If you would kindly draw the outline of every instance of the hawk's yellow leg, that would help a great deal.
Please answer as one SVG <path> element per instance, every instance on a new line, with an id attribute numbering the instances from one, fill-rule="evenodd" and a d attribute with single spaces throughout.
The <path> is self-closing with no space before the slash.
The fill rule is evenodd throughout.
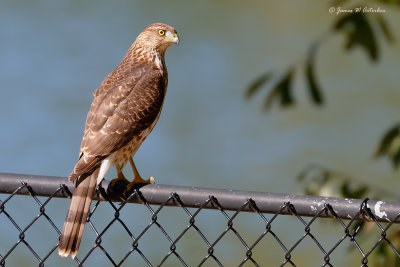
<path id="1" fill-rule="evenodd" d="M 129 181 L 127 180 L 122 172 L 121 168 L 118 163 L 116 164 L 115 165 L 117 170 L 118 178 L 113 179 L 111 182 L 111 187 L 113 187 L 119 182 L 124 182 L 129 183 Z"/>
<path id="2" fill-rule="evenodd" d="M 134 180 L 130 183 L 127 186 L 127 191 L 130 191 L 133 187 L 134 185 L 139 184 L 149 184 L 152 182 L 154 182 L 154 178 L 152 177 L 151 177 L 147 180 L 142 179 L 142 178 L 139 173 L 132 159 L 133 158 L 129 158 L 129 161 L 131 166 L 134 173 Z"/>

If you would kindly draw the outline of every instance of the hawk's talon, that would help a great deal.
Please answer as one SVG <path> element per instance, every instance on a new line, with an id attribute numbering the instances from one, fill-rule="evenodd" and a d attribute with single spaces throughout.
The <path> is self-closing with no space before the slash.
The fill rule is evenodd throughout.
<path id="1" fill-rule="evenodd" d="M 126 187 L 126 192 L 130 192 L 133 188 L 137 188 L 148 184 L 155 183 L 155 179 L 152 177 L 148 178 L 150 179 L 145 180 L 140 177 L 135 177 L 133 181 L 129 183 Z"/>
<path id="2" fill-rule="evenodd" d="M 118 177 L 112 180 L 111 181 L 108 187 L 108 190 L 119 195 L 123 194 L 127 185 L 129 182 L 125 177 L 121 171 L 120 173 L 120 169 L 118 167 L 117 169 L 119 170 L 118 173 Z M 122 198 L 121 199 L 122 201 Z"/>
<path id="3" fill-rule="evenodd" d="M 117 185 L 119 183 L 129 183 L 129 182 L 122 173 L 119 173 L 117 178 L 116 178 L 112 180 L 111 179 L 110 185 L 111 187 L 115 187 L 115 185 Z"/>

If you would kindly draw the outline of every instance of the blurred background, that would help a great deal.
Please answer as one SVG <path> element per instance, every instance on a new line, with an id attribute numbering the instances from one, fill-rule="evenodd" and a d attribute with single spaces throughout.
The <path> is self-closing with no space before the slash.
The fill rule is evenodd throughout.
<path id="1" fill-rule="evenodd" d="M 310 99 L 302 70 L 295 72 L 292 80 L 293 94 L 297 104 L 284 109 L 274 104 L 267 112 L 262 107 L 268 94 L 268 87 L 263 88 L 250 98 L 246 98 L 246 90 L 261 75 L 271 70 L 283 73 L 303 60 L 313 42 L 330 31 L 339 15 L 329 13 L 327 1 L 248 1 L 117 1 L 2 1 L 0 5 L 0 172 L 63 176 L 68 176 L 76 162 L 86 117 L 92 98 L 92 93 L 117 65 L 142 29 L 154 22 L 163 22 L 176 27 L 181 41 L 179 45 L 170 47 L 166 55 L 169 78 L 168 92 L 159 122 L 134 158 L 142 177 L 154 176 L 156 183 L 282 193 L 304 193 L 305 184 L 297 181 L 299 175 L 310 163 L 332 169 L 387 192 L 385 199 L 397 199 L 398 174 L 387 161 L 374 159 L 373 155 L 384 133 L 399 120 L 400 9 L 371 0 L 371 5 L 384 7 L 387 11 L 382 14 L 395 40 L 389 43 L 380 35 L 376 36 L 379 47 L 379 60 L 372 60 L 359 45 L 348 51 L 344 49 L 346 38 L 345 34 L 333 34 L 320 45 L 315 55 L 314 73 L 324 93 L 324 106 L 315 106 Z M 69 200 L 56 200 L 52 211 L 57 227 L 62 227 Z M 37 214 L 35 203 L 29 206 L 21 198 L 14 201 L 20 209 L 12 212 L 23 221 L 27 213 Z M 9 256 L 9 266 L 37 265 L 35 259 L 29 255 L 25 257 Z M 226 222 L 222 216 L 209 220 L 205 214 L 204 228 L 223 229 Z M 266 258 L 274 266 L 284 260 L 281 249 L 278 258 L 268 258 L 276 252 L 259 250 L 259 259 Z M 1 235 L 0 251 L 9 249 L 6 239 L 17 240 L 18 235 L 10 231 Z M 298 262 L 304 266 L 319 266 L 300 251 L 309 251 L 306 246 L 299 250 Z M 189 241 L 185 248 L 194 256 L 206 254 L 205 244 L 202 251 Z M 148 256 L 168 253 L 168 245 L 160 249 L 149 243 Z M 109 246 L 122 251 L 119 232 L 116 228 Z M 248 231 L 259 221 L 245 220 L 241 229 Z M 31 238 L 47 236 L 48 229 L 38 228 Z M 61 266 L 68 266 L 70 259 L 61 261 L 55 253 L 52 260 Z M 108 266 L 98 255 L 92 262 L 100 266 Z M 220 248 L 221 254 L 234 255 L 228 246 Z M 134 224 L 139 212 L 125 217 Z M 116 177 L 116 171 L 108 171 L 107 180 Z M 56 234 L 52 235 L 49 244 L 56 245 Z M 125 168 L 126 177 L 133 177 L 130 168 Z M 172 221 L 174 216 L 165 214 L 165 222 Z M 336 264 L 344 264 L 339 251 Z M 326 240 L 338 240 L 326 232 Z M 292 228 L 289 221 L 278 227 Z M 138 224 L 147 225 L 151 216 Z M 6 219 L 0 217 L 0 223 L 7 224 Z M 94 234 L 86 231 L 84 238 Z M 290 229 L 286 238 L 290 244 Z M 165 266 L 175 266 L 172 261 Z"/>

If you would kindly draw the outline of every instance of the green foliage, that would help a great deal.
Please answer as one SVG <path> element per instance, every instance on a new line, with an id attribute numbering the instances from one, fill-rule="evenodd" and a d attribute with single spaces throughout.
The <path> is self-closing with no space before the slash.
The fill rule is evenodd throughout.
<path id="1" fill-rule="evenodd" d="M 369 187 L 365 185 L 359 184 L 361 185 L 353 185 L 355 184 L 349 181 L 345 181 L 341 184 L 340 191 L 342 195 L 347 197 L 348 198 L 353 198 L 358 199 L 365 198 L 365 197 L 369 191 Z"/>
<path id="2" fill-rule="evenodd" d="M 318 165 L 310 165 L 301 172 L 298 177 L 298 181 L 303 183 L 305 186 L 304 192 L 309 195 L 328 196 L 362 199 L 371 194 L 376 199 L 386 198 L 390 196 L 395 199 L 399 199 L 398 195 L 377 187 L 368 185 L 361 181 L 358 181 L 353 178 L 328 169 Z M 368 259 L 372 266 L 400 266 L 400 259 L 384 239 L 375 251 Z M 354 221 L 349 227 L 349 233 L 356 236 L 357 242 L 368 242 L 369 237 L 375 237 L 382 234 L 381 230 L 377 228 L 374 222 Z M 400 247 L 400 229 L 392 228 L 396 230 L 386 232 L 386 237 L 396 248 Z M 388 223 L 381 223 L 384 229 Z M 349 250 L 349 253 L 353 253 L 355 247 Z"/>
<path id="3" fill-rule="evenodd" d="M 375 266 L 379 266 L 383 267 L 390 266 L 394 266 L 399 267 L 400 265 L 400 259 L 395 253 L 391 247 L 384 241 L 382 241 L 378 246 L 375 252 L 371 258 L 371 263 Z M 386 237 L 389 240 L 393 243 L 396 248 L 400 245 L 400 231 L 396 229 L 395 231 L 389 233 Z"/>
<path id="4" fill-rule="evenodd" d="M 272 78 L 272 73 L 270 72 L 268 72 L 264 74 L 251 83 L 246 91 L 246 97 L 249 98 L 259 91 L 260 88 Z"/>
<path id="5" fill-rule="evenodd" d="M 284 77 L 280 80 L 275 84 L 270 92 L 267 97 L 264 105 L 266 109 L 269 109 L 274 101 L 274 100 L 278 99 L 280 103 L 280 105 L 285 107 L 293 105 L 294 103 L 293 97 L 291 91 L 291 87 L 293 74 L 293 70 L 290 70 L 283 76 Z"/>
<path id="6" fill-rule="evenodd" d="M 379 56 L 379 52 L 376 38 L 373 31 L 371 26 L 364 13 L 351 13 L 348 15 L 344 16 L 337 21 L 334 26 L 334 29 L 338 31 L 342 31 L 346 34 L 347 40 L 345 47 L 347 51 L 351 49 L 355 46 L 358 45 L 365 49 L 368 54 L 373 61 L 377 61 Z"/>
<path id="7" fill-rule="evenodd" d="M 258 78 L 247 88 L 246 93 L 246 97 L 249 98 L 253 96 L 264 84 L 270 84 L 271 79 L 276 80 L 272 84 L 270 92 L 267 95 L 266 100 L 264 106 L 265 109 L 270 109 L 274 101 L 279 101 L 280 105 L 285 107 L 293 105 L 294 101 L 291 90 L 291 86 L 294 73 L 294 69 L 290 69 L 281 77 L 277 78 L 272 72 L 268 72 L 264 74 Z"/>
<path id="8" fill-rule="evenodd" d="M 380 52 L 379 41 L 378 43 L 379 36 L 383 36 L 388 42 L 394 41 L 394 37 L 383 16 L 373 13 L 365 13 L 361 11 L 359 12 L 347 13 L 338 17 L 328 35 L 333 35 L 339 33 L 343 33 L 346 39 L 345 50 L 349 51 L 356 47 L 362 48 L 373 62 L 379 61 Z M 323 96 L 322 87 L 317 81 L 315 69 L 315 57 L 317 49 L 320 45 L 321 40 L 326 40 L 327 38 L 322 39 L 321 35 L 317 40 L 310 45 L 309 51 L 306 55 L 304 60 L 299 64 L 297 64 L 284 74 L 284 78 L 270 88 L 264 105 L 266 109 L 270 108 L 272 103 L 276 101 L 280 103 L 280 106 L 284 108 L 294 105 L 295 101 L 292 95 L 292 75 L 296 68 L 301 68 L 304 64 L 305 72 L 305 79 L 307 83 L 312 103 L 316 105 L 322 105 L 325 101 Z M 246 91 L 246 97 L 250 98 L 274 77 L 270 71 L 255 79 L 248 87 Z M 382 1 L 383 2 L 393 4 L 398 4 L 400 0 L 392 1 Z M 339 2 L 343 4 L 348 1 L 342 1 Z M 378 27 L 373 27 L 375 25 Z"/>
<path id="9" fill-rule="evenodd" d="M 311 98 L 314 103 L 318 105 L 322 105 L 324 103 L 324 99 L 323 97 L 321 88 L 316 79 L 315 74 L 315 57 L 317 45 L 311 47 L 310 51 L 308 54 L 306 61 L 305 73 L 307 82 L 309 87 L 310 93 Z"/>
<path id="10" fill-rule="evenodd" d="M 329 35 L 340 33 L 344 34 L 346 39 L 345 50 L 349 51 L 356 47 L 362 48 L 373 62 L 379 61 L 380 49 L 378 40 L 381 35 L 388 42 L 393 42 L 395 39 L 386 21 L 382 15 L 378 13 L 365 13 L 359 10 L 359 12 L 346 13 L 338 17 L 331 28 Z M 306 81 L 311 101 L 316 105 L 322 105 L 326 102 L 323 93 L 323 88 L 318 81 L 315 64 L 315 57 L 317 52 L 317 48 L 321 45 L 322 40 L 327 40 L 320 37 L 315 41 L 311 43 L 310 48 L 304 59 L 304 63 L 298 64 L 293 66 L 283 74 L 281 79 L 270 87 L 264 105 L 265 109 L 270 109 L 273 102 L 278 102 L 283 108 L 295 105 L 295 100 L 292 92 L 293 88 L 292 84 L 293 74 L 297 68 L 304 66 L 305 81 Z M 387 157 L 392 163 L 394 168 L 400 167 L 400 125 L 396 125 L 387 132 L 382 139 L 375 154 L 377 156 Z M 273 78 L 275 78 L 271 71 L 269 71 L 254 80 L 250 85 L 246 91 L 246 97 L 250 98 Z M 394 6 L 400 6 L 400 0 L 376 0 L 379 2 Z M 331 3 L 338 6 L 342 6 L 352 1 L 338 0 Z M 341 190 L 346 190 L 346 186 Z M 356 10 L 354 7 L 350 9 Z"/>
<path id="11" fill-rule="evenodd" d="M 396 124 L 385 133 L 379 144 L 375 153 L 376 158 L 377 157 L 386 157 L 391 161 L 394 168 L 398 168 L 400 164 L 400 124 Z"/>
<path id="12" fill-rule="evenodd" d="M 377 61 L 379 58 L 379 48 L 378 43 L 377 32 L 373 30 L 373 28 L 369 20 L 375 21 L 386 40 L 390 42 L 394 40 L 394 38 L 384 18 L 379 14 L 372 16 L 365 13 L 358 12 L 356 13 L 351 13 L 348 15 L 342 17 L 336 22 L 334 26 L 334 30 L 344 32 L 346 36 L 347 41 L 345 46 L 346 50 L 350 50 L 354 47 L 358 45 L 366 51 L 372 61 Z"/>
<path id="13" fill-rule="evenodd" d="M 270 71 L 257 78 L 247 89 L 246 96 L 250 99 L 262 86 L 270 84 L 270 79 L 275 78 L 276 82 L 269 87 L 265 102 L 265 108 L 269 109 L 274 102 L 278 102 L 284 108 L 295 105 L 295 100 L 292 94 L 292 81 L 295 70 L 304 66 L 305 81 L 306 81 L 312 103 L 316 105 L 322 105 L 326 102 L 324 98 L 323 88 L 318 81 L 315 64 L 315 57 L 322 40 L 328 40 L 322 36 L 312 43 L 303 61 L 291 67 L 277 79 Z M 358 47 L 362 49 L 373 63 L 380 59 L 380 49 L 379 40 L 381 36 L 388 42 L 393 42 L 395 39 L 383 16 L 377 13 L 366 13 L 361 12 L 346 13 L 338 17 L 327 35 L 344 34 L 346 40 L 344 48 L 346 52 Z M 298 176 L 298 181 L 305 185 L 304 192 L 309 195 L 328 196 L 362 199 L 367 196 L 377 199 L 390 198 L 399 200 L 400 196 L 395 193 L 380 188 L 376 185 L 372 186 L 332 170 L 316 165 L 312 165 L 305 168 Z M 386 239 L 382 240 L 374 254 L 369 258 L 374 266 L 400 266 L 400 259 L 386 241 L 390 240 L 395 247 L 400 247 L 400 229 L 386 233 Z M 400 164 L 400 124 L 396 124 L 385 133 L 379 144 L 375 154 L 376 157 L 387 157 L 392 163 L 394 168 L 398 168 Z M 370 236 L 382 235 L 381 231 L 375 227 L 373 223 L 365 223 L 361 221 L 354 221 L 349 229 L 351 234 L 357 233 L 358 242 L 365 240 Z M 400 0 L 376 0 L 376 2 L 394 6 L 400 6 Z M 338 0 L 332 3 L 337 6 L 342 6 L 352 1 Z"/>
<path id="14" fill-rule="evenodd" d="M 352 178 L 344 175 L 332 170 L 330 170 L 321 166 L 312 164 L 306 167 L 298 176 L 298 181 L 303 183 L 305 185 L 304 192 L 309 195 L 326 196 L 331 197 L 331 196 L 347 198 L 353 198 L 360 199 L 365 198 L 370 191 L 370 187 L 362 182 L 356 181 Z"/>

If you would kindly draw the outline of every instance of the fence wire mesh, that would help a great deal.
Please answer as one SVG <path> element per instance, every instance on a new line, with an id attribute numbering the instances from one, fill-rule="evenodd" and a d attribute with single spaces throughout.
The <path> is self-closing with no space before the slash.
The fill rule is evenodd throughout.
<path id="1" fill-rule="evenodd" d="M 98 197 L 92 204 L 85 232 L 91 231 L 91 236 L 84 235 L 80 251 L 74 261 L 68 259 L 68 266 L 75 264 L 79 266 L 262 266 L 304 266 L 304 261 L 316 266 L 344 266 L 343 262 L 353 266 L 350 262 L 363 266 L 382 266 L 368 261 L 374 254 L 388 257 L 387 250 L 393 257 L 393 266 L 397 266 L 400 257 L 398 237 L 400 233 L 400 203 L 364 200 L 329 198 L 198 188 L 151 185 L 135 191 L 118 203 L 118 198 L 105 190 L 107 183 L 98 189 Z M 0 266 L 17 266 L 19 260 L 26 265 L 53 266 L 67 260 L 57 257 L 58 239 L 65 215 L 55 217 L 48 207 L 59 198 L 70 196 L 74 186 L 64 178 L 40 177 L 0 173 L 0 218 Z M 139 202 L 145 213 L 139 213 L 126 220 L 129 206 L 138 205 L 129 202 Z M 112 228 L 128 238 L 123 241 L 119 238 L 110 244 L 114 234 L 108 235 Z M 171 225 L 165 220 L 166 214 L 168 218 L 177 216 L 183 222 Z M 158 238 L 145 241 L 151 231 L 159 232 Z M 252 215 L 251 222 L 244 225 L 239 217 Z M 223 227 L 216 227 L 214 217 L 223 221 Z M 29 202 L 30 212 L 18 213 Z M 157 256 L 149 252 L 146 241 Z M 290 217 L 290 224 L 280 221 Z M 60 212 L 64 214 L 67 208 L 65 204 Z M 368 241 L 361 235 L 366 232 Z M 46 239 L 48 246 L 41 246 Z M 206 218 L 201 216 L 207 209 Z M 194 260 L 194 254 L 201 255 Z M 101 215 L 95 216 L 103 208 Z M 232 243 L 236 244 L 237 248 L 232 248 Z"/>

